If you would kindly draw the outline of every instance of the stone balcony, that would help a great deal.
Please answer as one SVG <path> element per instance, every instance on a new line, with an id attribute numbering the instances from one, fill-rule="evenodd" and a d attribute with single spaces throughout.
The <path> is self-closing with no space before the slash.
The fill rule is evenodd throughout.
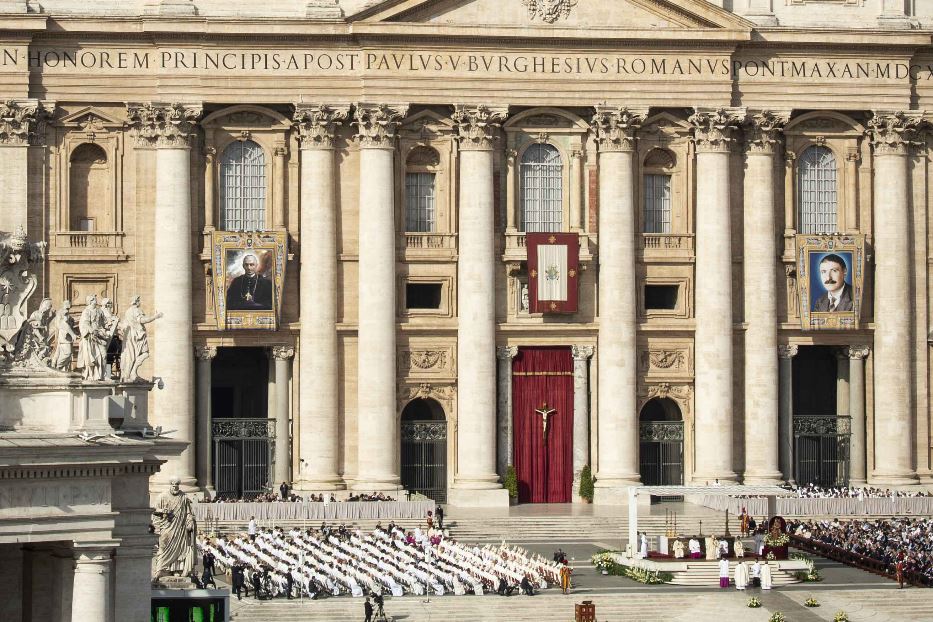
<path id="1" fill-rule="evenodd" d="M 457 234 L 445 233 L 404 233 L 399 242 L 398 253 L 400 259 L 407 262 L 455 261 L 457 257 Z"/>
<path id="2" fill-rule="evenodd" d="M 52 233 L 52 245 L 49 252 L 50 258 L 58 260 L 103 261 L 123 260 L 128 257 L 124 249 L 124 240 L 125 234 L 121 232 L 102 232 L 66 231 Z"/>
<path id="3" fill-rule="evenodd" d="M 502 258 L 506 263 L 527 261 L 526 233 L 512 230 L 505 231 L 505 249 Z M 596 246 L 597 234 L 579 233 L 580 249 L 579 261 L 582 263 L 593 261 L 594 257 L 592 249 Z"/>
<path id="4" fill-rule="evenodd" d="M 642 233 L 640 246 L 637 250 L 637 258 L 647 262 L 678 260 L 683 261 L 694 261 L 694 234 L 662 233 Z"/>

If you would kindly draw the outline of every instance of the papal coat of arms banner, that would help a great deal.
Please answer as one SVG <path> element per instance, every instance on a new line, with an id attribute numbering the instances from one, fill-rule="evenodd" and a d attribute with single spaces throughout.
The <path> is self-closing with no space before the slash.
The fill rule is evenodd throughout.
<path id="1" fill-rule="evenodd" d="M 280 315 L 287 254 L 287 239 L 284 232 L 236 232 L 214 231 L 212 240 L 213 296 L 217 327 L 222 330 L 249 329 L 276 330 Z"/>
<path id="2" fill-rule="evenodd" d="M 530 312 L 535 313 L 575 313 L 578 309 L 579 252 L 579 239 L 577 233 L 527 233 L 526 240 L 528 263 Z"/>
<path id="3" fill-rule="evenodd" d="M 797 236 L 797 282 L 800 308 L 801 328 L 805 330 L 822 330 L 857 329 L 860 321 L 865 259 L 864 235 L 810 235 L 802 234 Z"/>

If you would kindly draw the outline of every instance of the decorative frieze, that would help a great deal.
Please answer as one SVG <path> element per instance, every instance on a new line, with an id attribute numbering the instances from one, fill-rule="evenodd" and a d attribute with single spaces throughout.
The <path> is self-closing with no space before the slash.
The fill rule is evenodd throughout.
<path id="1" fill-rule="evenodd" d="M 551 24 L 561 19 L 567 19 L 570 15 L 572 10 L 577 4 L 579 0 L 522 0 L 522 4 L 527 8 L 529 15 L 532 19 L 539 19 L 546 23 Z"/>
<path id="2" fill-rule="evenodd" d="M 110 512 L 111 499 L 111 485 L 109 481 L 38 481 L 11 482 L 0 485 L 0 517 L 9 518 L 25 515 L 32 516 L 42 516 L 90 513 L 94 514 Z"/>
<path id="3" fill-rule="evenodd" d="M 195 131 L 197 122 L 202 113 L 202 106 L 176 103 L 164 104 L 147 103 L 143 104 L 127 104 L 127 113 L 130 125 L 135 131 L 137 146 L 178 148 L 190 147 L 192 135 Z"/>
<path id="4" fill-rule="evenodd" d="M 685 371 L 689 369 L 687 349 L 664 349 L 662 350 L 653 350 L 643 351 L 641 355 L 642 368 L 647 371 Z"/>
<path id="5" fill-rule="evenodd" d="M 901 112 L 886 112 L 874 111 L 872 117 L 868 122 L 868 133 L 876 155 L 906 155 L 910 146 L 919 144 L 918 130 L 923 122 L 923 113 L 919 111 Z"/>
<path id="6" fill-rule="evenodd" d="M 699 151 L 710 151 L 717 152 L 728 151 L 735 140 L 738 128 L 745 118 L 746 112 L 744 108 L 719 108 L 715 109 L 695 108 L 693 113 L 688 120 L 693 127 L 694 140 Z"/>
<path id="7" fill-rule="evenodd" d="M 625 151 L 633 151 L 635 147 L 635 134 L 647 116 L 647 110 L 631 109 L 620 107 L 597 106 L 590 124 L 599 148 L 600 152 Z"/>
<path id="8" fill-rule="evenodd" d="M 452 118 L 458 127 L 461 148 L 467 150 L 488 150 L 493 148 L 500 127 L 507 115 L 507 108 L 493 107 L 482 105 L 473 107 L 457 104 L 455 108 Z"/>
<path id="9" fill-rule="evenodd" d="M 677 402 L 684 414 L 688 413 L 690 409 L 690 401 L 693 391 L 692 386 L 688 384 L 673 384 L 665 382 L 647 384 L 643 390 L 641 403 L 642 405 L 653 398 L 672 399 Z"/>
<path id="10" fill-rule="evenodd" d="M 416 386 L 400 386 L 398 394 L 399 400 L 404 403 L 416 399 L 432 399 L 450 402 L 456 398 L 456 390 L 453 386 L 447 385 L 434 385 L 430 383 L 421 383 Z"/>
<path id="11" fill-rule="evenodd" d="M 412 344 L 409 349 L 402 349 L 397 357 L 399 377 L 452 378 L 456 377 L 455 362 L 455 345 L 436 344 L 432 347 L 428 347 Z"/>
<path id="12" fill-rule="evenodd" d="M 749 153 L 773 154 L 781 141 L 783 129 L 789 118 L 789 113 L 777 113 L 766 110 L 749 115 L 745 122 L 746 142 Z"/>
<path id="13" fill-rule="evenodd" d="M 293 123 L 299 133 L 299 141 L 301 149 L 332 149 L 338 127 L 349 118 L 349 105 L 303 104 L 304 103 L 295 104 L 295 111 L 293 115 Z"/>
<path id="14" fill-rule="evenodd" d="M 408 105 L 396 105 L 380 104 L 376 105 L 364 104 L 357 104 L 353 124 L 357 128 L 357 132 L 354 136 L 361 148 L 370 148 L 393 149 L 398 126 L 407 113 Z"/>

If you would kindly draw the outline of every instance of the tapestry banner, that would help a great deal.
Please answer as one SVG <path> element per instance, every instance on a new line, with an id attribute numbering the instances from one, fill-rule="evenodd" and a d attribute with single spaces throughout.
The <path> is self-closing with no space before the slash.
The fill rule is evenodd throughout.
<path id="1" fill-rule="evenodd" d="M 285 232 L 238 232 L 214 231 L 212 240 L 213 292 L 215 316 L 218 329 L 253 329 L 276 330 L 280 314 L 287 253 L 287 240 Z"/>
<path id="2" fill-rule="evenodd" d="M 544 313 L 567 314 L 576 313 L 578 309 L 579 252 L 579 239 L 577 233 L 527 233 L 526 240 L 528 263 L 530 312 L 535 313 Z"/>
<path id="3" fill-rule="evenodd" d="M 859 329 L 865 258 L 864 235 L 812 235 L 802 234 L 797 236 L 797 281 L 801 326 L 805 330 L 824 330 Z"/>

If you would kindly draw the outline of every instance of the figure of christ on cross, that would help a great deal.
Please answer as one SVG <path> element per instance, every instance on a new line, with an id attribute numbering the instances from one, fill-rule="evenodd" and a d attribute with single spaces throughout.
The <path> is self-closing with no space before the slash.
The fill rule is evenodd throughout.
<path id="1" fill-rule="evenodd" d="M 547 432 L 549 419 L 557 410 L 548 407 L 547 402 L 544 402 L 541 408 L 535 410 L 535 413 L 542 417 L 543 431 L 543 439 L 546 444 L 547 442 Z"/>

